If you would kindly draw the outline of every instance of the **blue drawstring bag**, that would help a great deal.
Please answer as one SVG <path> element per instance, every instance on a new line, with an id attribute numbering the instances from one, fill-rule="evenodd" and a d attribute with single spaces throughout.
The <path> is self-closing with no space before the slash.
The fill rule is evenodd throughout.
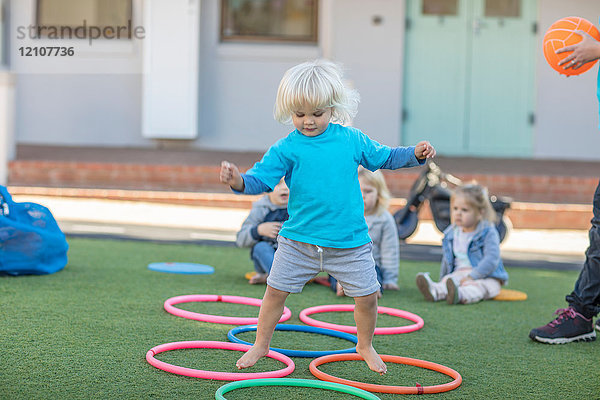
<path id="1" fill-rule="evenodd" d="M 64 234 L 60 229 L 50 211 L 44 206 L 34 203 L 15 203 L 5 187 L 0 185 L 0 274 L 16 275 L 33 274 L 37 275 L 54 273 L 64 268 L 67 263 L 67 257 L 68 245 Z"/>

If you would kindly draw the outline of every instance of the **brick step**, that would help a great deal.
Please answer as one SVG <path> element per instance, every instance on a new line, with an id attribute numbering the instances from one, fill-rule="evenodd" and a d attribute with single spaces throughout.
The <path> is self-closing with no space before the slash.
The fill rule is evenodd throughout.
<path id="1" fill-rule="evenodd" d="M 224 208 L 250 209 L 253 202 L 261 196 L 241 196 L 229 193 L 183 192 L 139 190 L 75 188 L 62 188 L 19 186 L 9 186 L 9 191 L 14 195 L 26 195 L 49 196 L 81 198 L 96 198 L 110 200 L 154 202 Z M 556 229 L 585 230 L 589 229 L 592 216 L 592 205 L 513 202 L 506 214 L 512 222 L 514 229 Z M 405 198 L 392 198 L 389 210 L 393 213 L 407 204 Z M 428 207 L 425 203 L 420 212 L 420 219 L 431 221 L 432 217 Z"/>
<path id="2" fill-rule="evenodd" d="M 218 180 L 219 165 L 193 165 L 114 163 L 70 161 L 53 161 L 21 160 L 17 159 L 9 163 L 8 184 L 15 186 L 68 187 L 83 188 L 129 189 L 191 192 L 226 192 L 227 190 Z M 474 180 L 487 187 L 492 194 L 511 197 L 514 201 L 523 202 L 569 204 L 590 204 L 598 181 L 598 177 L 531 174 L 472 173 L 459 175 L 465 183 Z M 383 171 L 393 197 L 406 198 L 411 186 L 418 176 L 416 168 L 396 171 Z M 241 165 L 240 170 L 247 170 L 250 165 Z"/>

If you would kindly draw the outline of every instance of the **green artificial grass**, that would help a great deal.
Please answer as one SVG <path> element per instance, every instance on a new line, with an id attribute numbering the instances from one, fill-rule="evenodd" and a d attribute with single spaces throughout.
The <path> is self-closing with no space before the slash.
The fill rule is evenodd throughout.
<path id="1" fill-rule="evenodd" d="M 243 275 L 252 269 L 247 250 L 235 248 L 70 238 L 69 265 L 58 273 L 46 276 L 0 277 L 0 399 L 98 399 L 102 398 L 213 399 L 215 391 L 226 382 L 184 377 L 156 369 L 145 361 L 145 353 L 156 345 L 181 340 L 208 340 L 227 341 L 226 333 L 234 326 L 213 324 L 176 317 L 163 311 L 163 302 L 170 297 L 188 294 L 223 294 L 261 298 L 266 287 L 249 285 Z M 564 295 L 572 290 L 578 272 L 508 268 L 511 288 L 527 292 L 529 300 L 517 302 L 486 301 L 475 305 L 461 306 L 425 302 L 414 284 L 415 273 L 429 270 L 435 278 L 439 272 L 439 264 L 403 261 L 400 267 L 400 288 L 398 292 L 387 291 L 379 304 L 416 313 L 426 321 L 423 329 L 409 334 L 376 336 L 374 343 L 380 353 L 423 359 L 445 365 L 458 371 L 463 377 L 462 385 L 451 392 L 424 396 L 451 399 L 594 399 L 600 397 L 600 342 L 550 346 L 536 343 L 528 338 L 529 329 L 550 322 L 554 310 L 565 306 Z M 443 384 L 452 379 L 439 373 L 419 368 L 388 363 L 388 375 L 381 377 L 370 371 L 363 361 L 328 363 L 319 368 L 325 372 L 348 379 L 380 384 L 410 386 Z M 234 365 L 241 352 L 223 350 L 192 349 L 160 353 L 157 358 L 170 363 L 198 369 L 238 372 Z M 355 397 L 319 389 L 279 387 L 238 389 L 226 395 L 228 399 L 338 399 Z M 275 347 L 311 350 L 350 348 L 346 340 L 308 333 L 276 332 L 273 341 Z M 308 284 L 301 294 L 290 295 L 286 304 L 294 314 L 287 323 L 301 324 L 297 315 L 304 308 L 321 304 L 352 303 L 351 298 L 338 298 L 329 289 L 317 284 Z M 148 263 L 161 261 L 196 262 L 215 266 L 213 275 L 179 275 L 154 272 L 147 269 Z M 257 316 L 258 307 L 220 303 L 186 303 L 179 306 L 190 311 L 235 316 Z M 345 324 L 353 324 L 352 313 L 325 313 L 312 316 L 318 319 Z M 314 379 L 308 368 L 311 359 L 295 358 L 296 370 L 288 377 Z M 283 363 L 265 358 L 248 372 L 258 372 L 283 368 Z M 382 314 L 377 326 L 394 326 L 411 322 Z M 248 341 L 254 341 L 254 332 L 245 332 L 238 337 Z M 382 399 L 396 398 L 401 395 L 379 394 Z"/>

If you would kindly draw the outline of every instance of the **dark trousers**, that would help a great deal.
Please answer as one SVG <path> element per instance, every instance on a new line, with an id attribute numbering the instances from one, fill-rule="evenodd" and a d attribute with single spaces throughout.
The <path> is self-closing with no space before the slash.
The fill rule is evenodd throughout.
<path id="1" fill-rule="evenodd" d="M 586 252 L 586 259 L 572 293 L 566 296 L 567 302 L 577 311 L 587 318 L 591 318 L 597 315 L 600 311 L 600 181 L 594 195 L 593 202 L 593 217 L 591 221 L 592 226 L 589 232 L 589 246 Z"/>

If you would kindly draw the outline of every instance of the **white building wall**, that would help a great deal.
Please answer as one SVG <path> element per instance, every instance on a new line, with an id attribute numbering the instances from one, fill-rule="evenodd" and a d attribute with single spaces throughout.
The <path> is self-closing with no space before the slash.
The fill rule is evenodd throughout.
<path id="1" fill-rule="evenodd" d="M 98 40 L 90 47 L 85 39 L 55 41 L 40 39 L 20 39 L 16 29 L 35 24 L 35 0 L 13 0 L 11 4 L 10 49 L 11 68 L 16 74 L 16 143 L 79 146 L 145 146 L 152 145 L 151 141 L 143 139 L 141 133 L 141 44 L 139 40 Z M 75 46 L 78 57 L 21 57 L 17 49 L 22 46 L 58 46 Z M 134 12 L 134 25 L 141 25 L 140 12 Z M 141 10 L 144 0 L 134 0 L 135 10 Z"/>
<path id="2" fill-rule="evenodd" d="M 538 25 L 539 39 L 536 56 L 537 60 L 537 95 L 536 125 L 534 141 L 534 158 L 545 159 L 600 160 L 600 131 L 598 127 L 598 101 L 596 97 L 598 65 L 581 75 L 568 78 L 559 74 L 548 65 L 543 55 L 542 40 L 545 32 L 552 23 L 561 18 L 569 16 L 577 16 L 585 18 L 597 25 L 600 12 L 598 1 L 582 0 L 540 0 Z"/>
<path id="3" fill-rule="evenodd" d="M 349 69 L 349 78 L 361 95 L 361 103 L 354 125 L 374 139 L 391 146 L 400 145 L 401 132 L 403 55 L 404 51 L 405 1 L 385 0 L 335 0 L 335 18 L 332 22 L 331 58 L 343 63 Z"/>
<path id="4" fill-rule="evenodd" d="M 401 136 L 402 82 L 405 0 L 321 0 L 319 46 L 263 44 L 219 43 L 219 0 L 201 0 L 198 126 L 197 140 L 176 142 L 192 147 L 238 151 L 263 151 L 292 129 L 273 121 L 272 112 L 278 82 L 286 69 L 300 62 L 325 56 L 345 65 L 349 81 L 361 92 L 362 99 L 355 125 L 380 142 L 398 146 Z M 157 147 L 156 140 L 142 138 L 142 47 L 141 42 L 97 43 L 79 63 L 68 64 L 70 69 L 43 73 L 37 72 L 19 73 L 19 60 L 15 53 L 19 44 L 11 40 L 11 64 L 16 73 L 16 143 L 82 146 L 112 146 Z M 534 158 L 583 159 L 600 160 L 600 133 L 598 129 L 598 105 L 596 94 L 597 67 L 581 76 L 566 79 L 547 66 L 542 53 L 541 41 L 546 28 L 558 18 L 576 14 L 597 23 L 599 13 L 594 0 L 539 0 L 539 36 L 536 54 L 536 122 L 534 142 Z M 11 31 L 17 26 L 35 23 L 34 0 L 11 1 Z M 134 0 L 134 22 L 140 25 L 144 0 Z"/>
<path id="5" fill-rule="evenodd" d="M 321 47 L 316 45 L 295 45 L 240 43 L 219 43 L 219 2 L 204 0 L 201 8 L 200 58 L 199 135 L 194 146 L 227 150 L 264 151 L 277 140 L 287 134 L 291 128 L 277 123 L 273 118 L 273 108 L 278 84 L 285 70 L 298 63 L 321 56 Z"/>
<path id="6" fill-rule="evenodd" d="M 353 125 L 363 130 L 373 138 L 389 145 L 398 145 L 400 136 L 401 94 L 401 81 L 404 21 L 404 1 L 388 0 L 321 0 L 320 39 L 319 46 L 234 43 L 219 43 L 219 9 L 216 1 L 204 1 L 202 10 L 201 39 L 199 137 L 195 145 L 206 148 L 263 151 L 293 128 L 275 122 L 272 113 L 278 84 L 285 70 L 298 63 L 320 57 L 326 57 L 343 64 L 346 70 L 346 78 L 360 92 L 362 99 L 357 117 Z M 374 24 L 373 19 L 381 16 L 382 24 Z"/>
<path id="7" fill-rule="evenodd" d="M 180 142 L 193 147 L 238 151 L 263 151 L 290 131 L 291 126 L 283 126 L 272 119 L 272 112 L 278 83 L 286 69 L 300 62 L 326 56 L 345 65 L 347 78 L 361 93 L 362 99 L 355 125 L 377 140 L 390 145 L 397 145 L 400 137 L 401 85 L 404 1 L 388 0 L 321 0 L 319 45 L 298 45 L 231 43 L 219 43 L 219 1 L 205 0 L 201 4 L 198 133 L 197 140 Z M 121 146 L 154 147 L 157 142 L 141 137 L 141 102 L 142 74 L 82 74 L 74 65 L 72 73 L 38 73 L 20 74 L 17 90 L 17 111 L 18 143 L 82 146 Z M 33 15 L 33 1 L 26 0 L 16 7 L 14 18 L 21 24 Z M 129 61 L 132 67 L 141 70 L 141 49 L 135 46 L 128 53 L 124 49 L 118 56 Z M 110 68 L 110 59 L 97 59 L 95 69 Z M 373 24 L 373 18 L 382 17 L 381 25 Z M 133 12 L 140 15 L 139 9 Z"/>
<path id="8" fill-rule="evenodd" d="M 21 75 L 17 76 L 16 95 L 16 135 L 18 144 L 34 144 L 72 146 L 151 146 L 151 141 L 141 138 L 141 75 L 33 74 Z"/>

